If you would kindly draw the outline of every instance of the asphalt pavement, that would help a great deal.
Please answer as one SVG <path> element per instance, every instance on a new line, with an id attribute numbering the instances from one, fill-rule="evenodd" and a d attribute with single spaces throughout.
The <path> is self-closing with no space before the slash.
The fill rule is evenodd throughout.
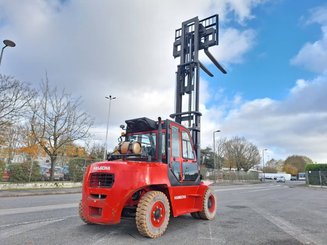
<path id="1" fill-rule="evenodd" d="M 194 244 L 315 244 L 327 244 L 327 205 L 327 189 L 317 188 L 309 188 L 300 183 L 290 182 L 283 184 L 272 182 L 252 185 L 248 184 L 242 185 L 219 185 L 213 186 L 218 202 L 217 215 L 213 221 L 195 220 L 189 215 L 185 215 L 175 218 L 171 217 L 166 233 L 161 237 L 154 240 L 143 237 L 137 232 L 134 218 L 123 218 L 120 224 L 107 226 L 99 225 L 85 225 L 78 216 L 78 203 L 81 198 L 81 193 L 70 193 L 66 194 L 0 197 L 0 245 L 25 244 L 31 245 L 38 244 L 74 244 L 78 245 L 91 244 L 97 245 L 108 244 Z"/>

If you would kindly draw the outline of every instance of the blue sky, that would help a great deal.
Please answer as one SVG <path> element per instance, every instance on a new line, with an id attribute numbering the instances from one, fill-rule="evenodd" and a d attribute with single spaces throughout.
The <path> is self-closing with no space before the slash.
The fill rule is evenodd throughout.
<path id="1" fill-rule="evenodd" d="M 306 70 L 301 67 L 291 64 L 291 60 L 306 42 L 311 42 L 320 38 L 321 34 L 320 26 L 316 24 L 306 24 L 306 19 L 310 14 L 310 9 L 323 5 L 325 1 L 300 1 L 296 2 L 289 0 L 279 1 L 269 1 L 265 4 L 255 7 L 252 13 L 255 17 L 247 21 L 244 26 L 235 21 L 229 22 L 222 26 L 233 26 L 237 28 L 251 28 L 256 31 L 256 35 L 253 47 L 244 55 L 242 64 L 235 64 L 230 68 L 227 76 L 219 77 L 219 82 L 212 81 L 212 86 L 217 88 L 222 87 L 228 96 L 232 96 L 236 93 L 241 93 L 245 100 L 267 97 L 274 99 L 284 99 L 287 95 L 289 90 L 294 86 L 294 82 L 299 78 L 308 79 L 314 78 L 316 74 Z"/>
<path id="2" fill-rule="evenodd" d="M 108 102 L 104 97 L 110 94 L 117 97 L 112 106 L 108 146 L 115 147 L 120 125 L 127 119 L 146 116 L 151 118 L 168 117 L 174 110 L 175 73 L 178 60 L 173 60 L 172 51 L 175 29 L 179 28 L 183 21 L 197 16 L 201 19 L 217 13 L 220 17 L 220 45 L 210 49 L 213 54 L 228 71 L 227 76 L 217 72 L 214 67 L 209 67 L 215 74 L 214 79 L 202 74 L 201 79 L 202 147 L 212 146 L 212 132 L 220 128 L 219 137 L 244 137 L 258 146 L 259 150 L 267 148 L 268 158 L 283 159 L 293 154 L 305 155 L 318 162 L 327 162 L 327 97 L 325 93 L 327 88 L 327 4 L 321 0 L 292 1 L 288 0 L 197 0 L 164 1 L 142 0 L 128 1 L 98 0 L 94 1 L 0 0 L 0 33 L 2 39 L 13 39 L 18 46 L 5 50 L 1 68 L 1 72 L 27 82 L 37 88 L 47 71 L 50 84 L 67 90 L 84 101 L 82 108 L 96 120 L 92 129 L 93 141 L 104 142 Z"/>

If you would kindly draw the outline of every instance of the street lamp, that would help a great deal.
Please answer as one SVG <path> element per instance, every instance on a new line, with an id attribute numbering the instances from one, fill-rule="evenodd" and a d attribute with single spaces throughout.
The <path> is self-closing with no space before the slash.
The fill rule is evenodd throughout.
<path id="1" fill-rule="evenodd" d="M 216 156 L 215 151 L 216 153 L 215 140 L 215 133 L 222 132 L 220 130 L 216 130 L 214 131 L 213 132 L 213 146 L 214 160 L 214 169 L 216 166 Z"/>
<path id="2" fill-rule="evenodd" d="M 264 152 L 268 150 L 267 149 L 263 149 L 262 152 L 262 160 L 263 158 L 262 162 L 263 170 L 262 168 L 263 174 L 263 178 L 265 182 L 265 178 L 264 167 Z"/>
<path id="3" fill-rule="evenodd" d="M 107 157 L 107 147 L 108 131 L 109 125 L 110 113 L 111 105 L 111 101 L 116 99 L 116 97 L 112 97 L 112 95 L 107 96 L 105 98 L 109 100 L 109 105 L 108 114 L 107 121 L 106 134 L 105 143 L 104 155 L 103 157 L 105 161 Z"/>
<path id="4" fill-rule="evenodd" d="M 15 47 L 16 45 L 13 41 L 9 40 L 5 40 L 2 42 L 6 45 L 2 48 L 0 58 L 0 66 L 1 64 L 2 58 L 4 49 L 7 47 Z"/>

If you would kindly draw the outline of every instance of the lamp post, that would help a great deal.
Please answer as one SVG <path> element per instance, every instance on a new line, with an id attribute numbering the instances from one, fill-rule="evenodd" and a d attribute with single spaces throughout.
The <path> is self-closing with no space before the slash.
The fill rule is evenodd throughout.
<path id="1" fill-rule="evenodd" d="M 107 96 L 105 98 L 109 100 L 109 104 L 108 113 L 107 120 L 106 135 L 105 142 L 104 155 L 103 157 L 105 161 L 107 157 L 107 148 L 108 132 L 109 125 L 110 113 L 111 105 L 111 101 L 116 99 L 116 97 L 112 97 L 112 95 Z"/>
<path id="2" fill-rule="evenodd" d="M 262 168 L 263 174 L 263 178 L 265 182 L 265 178 L 264 167 L 264 152 L 268 150 L 267 149 L 263 149 L 262 152 L 262 160 L 263 158 L 262 162 L 263 170 Z"/>
<path id="3" fill-rule="evenodd" d="M 217 130 L 213 131 L 213 146 L 214 160 L 214 169 L 216 166 L 216 154 L 215 139 L 215 133 L 221 132 L 219 131 L 221 130 Z"/>
<path id="4" fill-rule="evenodd" d="M 5 40 L 2 42 L 6 45 L 2 48 L 0 58 L 0 66 L 1 64 L 2 58 L 4 49 L 7 47 L 14 47 L 16 46 L 15 42 L 14 42 L 10 40 Z"/>

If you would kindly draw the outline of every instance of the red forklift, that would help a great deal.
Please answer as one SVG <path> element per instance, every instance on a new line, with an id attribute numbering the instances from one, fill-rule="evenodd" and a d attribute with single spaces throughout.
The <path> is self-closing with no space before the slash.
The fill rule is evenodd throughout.
<path id="1" fill-rule="evenodd" d="M 116 224 L 120 222 L 122 216 L 131 216 L 135 217 L 137 229 L 144 236 L 152 238 L 160 237 L 166 230 L 171 216 L 175 217 L 186 214 L 190 214 L 197 219 L 211 220 L 215 218 L 217 203 L 214 193 L 200 177 L 200 127 L 199 96 L 200 68 L 210 76 L 214 76 L 198 59 L 198 52 L 203 49 L 205 53 L 221 72 L 226 73 L 224 69 L 209 52 L 208 48 L 214 45 L 218 45 L 218 14 L 201 20 L 196 17 L 182 23 L 182 27 L 176 30 L 173 52 L 174 58 L 181 57 L 176 74 L 176 104 L 175 113 L 169 116 L 175 121 L 169 119 L 163 120 L 159 117 L 156 121 L 145 117 L 125 121 L 127 127 L 121 126 L 123 131 L 118 145 L 113 152 L 107 155 L 106 161 L 94 163 L 88 166 L 85 172 L 82 194 L 82 199 L 79 206 L 79 215 L 86 224 Z M 187 110 L 182 112 L 183 105 L 182 100 L 184 95 L 188 97 Z"/>

